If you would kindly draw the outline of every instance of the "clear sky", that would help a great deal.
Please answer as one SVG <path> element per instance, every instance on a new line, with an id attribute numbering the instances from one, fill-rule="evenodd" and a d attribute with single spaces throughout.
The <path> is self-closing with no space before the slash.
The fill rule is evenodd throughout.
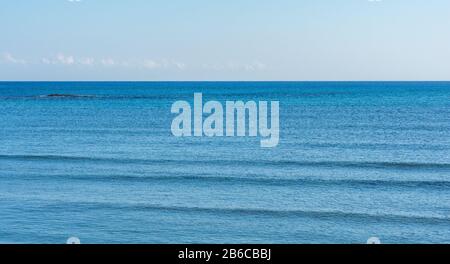
<path id="1" fill-rule="evenodd" d="M 226 80 L 450 80 L 450 0 L 231 0 L 0 0 L 0 80 Z"/>

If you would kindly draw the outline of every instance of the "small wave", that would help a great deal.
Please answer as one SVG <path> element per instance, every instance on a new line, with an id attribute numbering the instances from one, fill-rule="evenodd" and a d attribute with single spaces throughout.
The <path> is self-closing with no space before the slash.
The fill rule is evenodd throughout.
<path id="1" fill-rule="evenodd" d="M 60 175 L 64 179 L 68 178 L 78 180 L 101 181 L 118 181 L 141 182 L 168 181 L 183 181 L 187 182 L 191 181 L 196 183 L 200 182 L 204 182 L 219 184 L 243 184 L 256 185 L 279 186 L 284 187 L 312 185 L 325 186 L 331 186 L 377 188 L 432 188 L 433 190 L 450 188 L 450 181 L 435 181 L 431 180 L 427 181 L 419 180 L 368 180 L 346 179 L 336 179 L 338 180 L 328 179 L 296 178 L 295 179 L 275 178 L 253 177 L 251 176 L 247 177 L 203 175 L 185 175 L 150 176 L 116 175 L 99 175 L 70 176 Z"/>
<path id="2" fill-rule="evenodd" d="M 256 175 L 247 175 L 247 177 L 233 176 L 219 176 L 211 174 L 187 173 L 171 173 L 165 172 L 160 175 L 149 176 L 135 175 L 119 175 L 115 174 L 107 175 L 100 175 L 96 174 L 90 175 L 54 175 L 44 174 L 30 175 L 26 175 L 25 178 L 30 179 L 35 179 L 50 178 L 54 180 L 71 180 L 88 181 L 111 182 L 123 181 L 136 183 L 137 182 L 145 183 L 162 182 L 184 182 L 222 184 L 234 184 L 241 185 L 245 184 L 253 186 L 257 185 L 286 187 L 311 186 L 338 186 L 352 188 L 423 188 L 425 189 L 430 188 L 434 190 L 439 189 L 446 189 L 450 188 L 450 181 L 434 180 L 373 180 L 345 179 L 301 178 L 275 178 L 263 177 Z"/>
<path id="3" fill-rule="evenodd" d="M 185 176 L 171 176 L 139 177 L 130 178 L 128 175 L 127 180 L 141 180 L 145 181 L 152 180 L 159 180 L 163 181 L 172 180 L 197 181 L 201 181 L 221 183 L 225 182 L 241 184 L 248 184 L 255 185 L 253 184 L 276 186 L 293 186 L 316 185 L 333 185 L 355 187 L 355 186 L 362 187 L 380 187 L 384 188 L 389 187 L 417 187 L 424 188 L 428 187 L 435 188 L 450 188 L 450 181 L 423 181 L 417 180 L 417 181 L 387 180 L 363 180 L 349 179 L 335 180 L 303 178 L 291 179 L 264 178 L 260 177 L 259 178 L 251 177 L 228 177 L 184 175 Z M 119 179 L 122 177 L 114 177 L 114 179 Z"/>
<path id="4" fill-rule="evenodd" d="M 443 224 L 448 225 L 450 222 L 450 218 L 443 216 L 418 215 L 412 214 L 385 214 L 341 211 L 335 210 L 309 210 L 285 209 L 253 208 L 225 207 L 198 207 L 152 204 L 135 204 L 117 203 L 97 202 L 59 202 L 61 203 L 49 205 L 52 207 L 67 208 L 67 203 L 71 204 L 77 208 L 84 207 L 88 210 L 109 210 L 107 209 L 118 210 L 147 211 L 163 211 L 168 212 L 191 213 L 195 214 L 202 213 L 217 215 L 232 215 L 244 217 L 249 216 L 288 218 L 296 217 L 297 218 L 311 218 L 334 221 L 342 219 L 347 221 L 370 222 L 381 222 L 385 221 L 392 222 L 413 222 L 422 224 L 426 223 L 433 224 Z"/>
<path id="5" fill-rule="evenodd" d="M 159 100 L 164 99 L 173 99 L 172 97 L 164 95 L 95 95 L 73 94 L 60 94 L 57 93 L 53 94 L 36 95 L 16 96 L 0 96 L 0 99 L 5 100 L 21 99 L 28 100 L 47 100 L 54 99 L 52 100 L 61 99 L 88 99 L 111 100 L 122 100 L 145 99 Z"/>
<path id="6" fill-rule="evenodd" d="M 96 96 L 91 95 L 87 95 L 69 94 L 50 94 L 46 95 L 38 96 L 41 98 L 91 98 Z"/>
<path id="7" fill-rule="evenodd" d="M 297 161 L 279 161 L 280 164 L 289 165 L 307 166 L 320 167 L 332 167 L 355 168 L 368 168 L 391 169 L 450 169 L 450 164 L 446 163 L 431 163 L 409 162 L 386 162 L 354 161 L 316 161 L 307 162 Z"/>
<path id="8" fill-rule="evenodd" d="M 407 143 L 409 144 L 401 143 L 341 143 L 309 143 L 307 142 L 298 144 L 300 143 L 292 142 L 294 143 L 286 143 L 289 144 L 295 144 L 302 147 L 313 148 L 327 148 L 346 149 L 353 150 L 357 149 L 378 150 L 376 149 L 383 150 L 395 150 L 400 148 L 404 149 L 425 150 L 423 149 L 432 150 L 450 150 L 450 146 L 445 144 L 417 144 Z M 433 128 L 434 130 L 439 128 Z"/>
<path id="9" fill-rule="evenodd" d="M 393 169 L 410 170 L 427 169 L 433 169 L 450 170 L 450 164 L 446 163 L 430 163 L 408 162 L 380 162 L 358 161 L 297 161 L 281 160 L 277 161 L 269 160 L 194 160 L 148 159 L 134 159 L 120 158 L 98 157 L 67 156 L 59 155 L 0 155 L 0 159 L 8 160 L 44 160 L 58 162 L 56 161 L 91 162 L 105 162 L 121 164 L 141 164 L 145 165 L 158 164 L 194 164 L 205 164 L 229 166 L 266 166 L 301 167 L 311 167 L 334 168 L 354 168 Z"/>
<path id="10" fill-rule="evenodd" d="M 19 96 L 0 96 L 0 99 L 26 99 L 66 99 L 87 98 L 96 98 L 96 96 L 95 95 L 91 95 L 71 94 L 48 94 L 46 95 L 39 95 Z"/>

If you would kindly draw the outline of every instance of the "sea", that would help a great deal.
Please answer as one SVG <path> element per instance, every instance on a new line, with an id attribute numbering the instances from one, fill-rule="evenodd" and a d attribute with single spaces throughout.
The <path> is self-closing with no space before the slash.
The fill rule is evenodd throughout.
<path id="1" fill-rule="evenodd" d="M 345 243 L 365 244 L 369 237 L 377 237 L 384 244 L 409 243 L 450 243 L 450 82 L 0 82 L 0 243 L 64 244 L 69 237 L 78 237 L 83 244 L 100 243 L 133 243 L 154 244 L 177 243 Z M 174 137 L 170 126 L 175 116 L 171 111 L 172 103 L 181 100 L 193 102 L 194 93 L 202 93 L 204 101 L 279 101 L 280 137 L 278 147 L 262 149 L 259 137 Z"/>

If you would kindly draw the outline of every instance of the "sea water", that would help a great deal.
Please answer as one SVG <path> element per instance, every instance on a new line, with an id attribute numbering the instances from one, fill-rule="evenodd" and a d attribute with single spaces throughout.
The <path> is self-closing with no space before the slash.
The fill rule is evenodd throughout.
<path id="1" fill-rule="evenodd" d="M 384 243 L 450 243 L 450 82 L 60 82 L 1 82 L 0 90 L 0 243 L 63 243 L 71 236 L 79 237 L 82 243 L 365 243 L 369 237 L 378 237 Z M 261 148 L 257 137 L 174 137 L 171 132 L 171 105 L 178 100 L 192 101 L 194 93 L 202 93 L 204 101 L 279 101 L 279 144 L 273 148 Z"/>

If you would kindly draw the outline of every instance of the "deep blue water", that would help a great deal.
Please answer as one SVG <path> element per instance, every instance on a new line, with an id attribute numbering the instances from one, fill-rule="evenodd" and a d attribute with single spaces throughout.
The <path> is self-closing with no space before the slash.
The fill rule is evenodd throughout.
<path id="1" fill-rule="evenodd" d="M 135 83 L 69 83 L 0 83 L 0 243 L 64 243 L 69 236 L 78 236 L 83 243 L 365 243 L 368 237 L 377 236 L 384 243 L 450 243 L 450 82 L 411 83 L 357 82 L 325 83 L 277 82 Z M 193 92 L 202 92 L 205 100 L 280 100 L 280 145 L 271 149 L 260 148 L 259 138 L 175 138 L 169 129 L 174 115 L 170 113 L 171 104 L 178 100 L 193 101 Z M 76 95 L 64 97 L 47 97 L 51 94 Z"/>

